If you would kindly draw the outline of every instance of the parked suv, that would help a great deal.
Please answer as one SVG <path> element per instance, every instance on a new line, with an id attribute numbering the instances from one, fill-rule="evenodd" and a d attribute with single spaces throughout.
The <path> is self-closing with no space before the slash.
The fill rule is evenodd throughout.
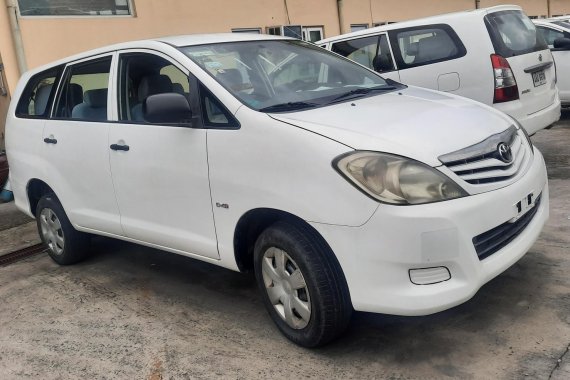
<path id="1" fill-rule="evenodd" d="M 69 265 L 85 257 L 90 234 L 117 238 L 184 255 L 238 271 L 254 271 L 267 310 L 284 335 L 302 346 L 316 346 L 332 340 L 346 328 L 353 310 L 404 315 L 426 315 L 450 308 L 471 298 L 481 286 L 519 260 L 535 242 L 548 216 L 548 187 L 544 159 L 515 120 L 485 105 L 449 94 L 405 86 L 387 79 L 349 60 L 306 42 L 280 37 L 230 34 L 183 36 L 116 45 L 78 55 L 24 74 L 16 89 L 7 120 L 6 143 L 11 166 L 10 177 L 18 208 L 37 219 L 39 232 L 54 261 Z"/>
<path id="2" fill-rule="evenodd" d="M 535 26 L 518 6 L 499 6 L 490 8 L 448 14 L 376 27 L 323 40 L 316 43 L 380 73 L 385 77 L 407 84 L 448 92 L 470 98 L 492 106 L 517 119 L 531 135 L 557 121 L 560 117 L 560 102 L 556 87 L 556 79 L 552 56 L 542 36 L 536 32 Z"/>
<path id="3" fill-rule="evenodd" d="M 557 85 L 559 89 L 559 94 L 561 101 L 563 107 L 570 107 L 570 22 L 556 19 L 550 20 L 534 20 L 538 30 L 543 36 L 552 52 L 555 62 L 558 81 Z"/>

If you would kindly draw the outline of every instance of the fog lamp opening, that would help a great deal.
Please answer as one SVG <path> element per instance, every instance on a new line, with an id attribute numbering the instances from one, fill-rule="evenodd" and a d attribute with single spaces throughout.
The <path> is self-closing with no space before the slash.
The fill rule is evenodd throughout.
<path id="1" fill-rule="evenodd" d="M 448 268 L 443 266 L 436 267 L 411 269 L 410 268 L 409 273 L 410 281 L 416 285 L 427 285 L 434 284 L 446 281 L 451 279 L 451 274 Z"/>

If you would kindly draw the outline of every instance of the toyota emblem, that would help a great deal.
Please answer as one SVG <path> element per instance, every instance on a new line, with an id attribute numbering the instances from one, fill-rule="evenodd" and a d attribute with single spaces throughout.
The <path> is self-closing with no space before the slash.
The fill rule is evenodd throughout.
<path id="1" fill-rule="evenodd" d="M 510 163 L 513 159 L 512 150 L 511 152 L 511 147 L 505 143 L 500 143 L 497 150 L 499 156 L 502 161 L 506 163 Z"/>

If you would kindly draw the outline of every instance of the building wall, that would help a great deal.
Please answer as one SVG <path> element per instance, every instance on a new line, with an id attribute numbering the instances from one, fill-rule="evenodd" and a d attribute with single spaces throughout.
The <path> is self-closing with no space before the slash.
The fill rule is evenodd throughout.
<path id="1" fill-rule="evenodd" d="M 526 14 L 530 16 L 548 16 L 548 8 L 546 0 L 480 0 L 480 8 L 488 7 L 505 4 L 513 4 L 520 5 L 524 9 Z M 568 9 L 565 13 L 570 13 L 570 1 L 566 0 Z"/>
<path id="2" fill-rule="evenodd" d="M 394 22 L 429 16 L 444 13 L 472 9 L 476 6 L 473 0 L 440 0 L 430 1 L 428 6 L 426 6 L 427 1 L 417 0 L 341 0 L 344 14 L 343 31 L 345 33 L 350 31 L 350 24 L 368 24 L 368 26 L 372 26 L 377 23 L 384 22 Z"/>
<path id="3" fill-rule="evenodd" d="M 19 18 L 26 51 L 28 67 L 32 68 L 72 54 L 113 43 L 168 35 L 202 33 L 229 32 L 234 28 L 266 27 L 278 25 L 295 24 L 323 26 L 325 35 L 332 36 L 339 33 L 339 27 L 336 0 L 321 0 L 315 1 L 287 0 L 289 16 L 287 16 L 284 0 L 242 0 L 231 2 L 224 0 L 194 1 L 184 0 L 134 0 L 135 17 L 47 17 L 29 16 Z"/>
<path id="4" fill-rule="evenodd" d="M 5 120 L 10 101 L 10 97 L 8 93 L 4 94 L 0 93 L 0 151 L 5 148 L 4 143 L 4 130 Z M 3 71 L 4 70 L 0 71 L 1 80 L 6 87 L 6 78 Z M 0 55 L 0 65 L 2 65 L 2 58 Z"/>
<path id="5" fill-rule="evenodd" d="M 550 0 L 551 15 L 559 15 L 570 14 L 570 1 L 568 0 Z"/>
<path id="6" fill-rule="evenodd" d="M 223 32 L 230 32 L 232 28 L 263 28 L 270 26 L 293 24 L 324 27 L 324 38 L 341 33 L 337 4 L 337 0 L 208 0 L 132 0 L 135 16 L 54 17 L 28 16 L 19 18 L 25 49 L 28 68 L 32 68 L 75 53 L 117 42 L 176 34 Z M 349 32 L 351 24 L 365 23 L 371 26 L 375 23 L 388 21 L 392 22 L 449 12 L 475 8 L 475 0 L 339 0 L 343 15 L 342 32 Z M 19 77 L 4 0 L 0 0 L 0 53 L 4 59 L 9 88 L 13 89 Z M 547 0 L 480 0 L 481 8 L 506 2 L 521 4 L 527 13 L 535 16 L 547 14 Z M 570 14 L 570 0 L 550 0 L 552 14 Z"/>

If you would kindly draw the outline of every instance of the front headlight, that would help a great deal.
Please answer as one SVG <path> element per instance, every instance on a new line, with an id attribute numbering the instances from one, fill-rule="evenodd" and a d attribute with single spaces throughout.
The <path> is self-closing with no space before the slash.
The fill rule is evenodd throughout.
<path id="1" fill-rule="evenodd" d="M 403 157 L 384 153 L 365 151 L 358 151 L 338 157 L 333 163 L 342 175 L 361 190 L 376 200 L 387 203 L 399 205 L 408 205 L 430 203 L 462 197 L 468 195 L 464 190 L 442 173 L 423 163 Z"/>

